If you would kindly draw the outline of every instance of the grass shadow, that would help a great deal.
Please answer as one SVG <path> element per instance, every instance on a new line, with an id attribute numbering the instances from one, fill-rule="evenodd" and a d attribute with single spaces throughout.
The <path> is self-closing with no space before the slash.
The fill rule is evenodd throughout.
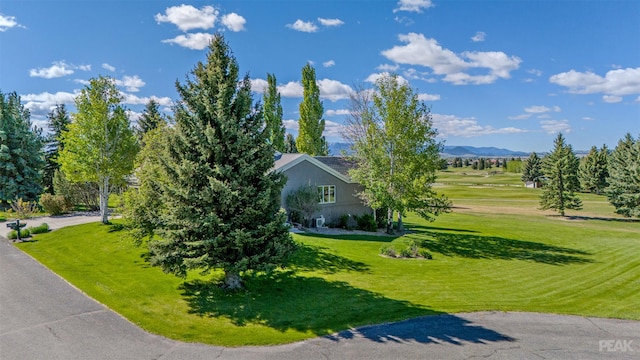
<path id="1" fill-rule="evenodd" d="M 295 254 L 290 261 L 289 266 L 296 270 L 311 271 L 319 271 L 327 274 L 331 274 L 343 271 L 369 272 L 369 267 L 367 264 L 349 259 L 335 254 L 330 253 L 328 248 L 318 246 L 302 244 L 298 244 L 298 248 Z"/>
<path id="2" fill-rule="evenodd" d="M 426 231 L 421 233 L 429 238 L 422 238 L 420 245 L 430 251 L 439 253 L 446 256 L 456 256 L 468 258 L 479 259 L 522 260 L 554 265 L 559 265 L 593 263 L 593 260 L 587 257 L 590 253 L 580 250 L 534 242 L 491 236 L 483 236 L 474 234 Z"/>
<path id="3" fill-rule="evenodd" d="M 360 336 L 375 342 L 382 343 L 388 342 L 399 343 L 412 341 L 425 344 L 430 343 L 445 343 L 463 346 L 465 342 L 485 344 L 488 342 L 515 341 L 516 339 L 484 327 L 475 325 L 470 321 L 452 314 L 441 314 L 443 315 L 421 317 L 394 323 L 369 326 L 357 329 L 343 331 L 335 335 L 327 336 L 330 340 L 339 341 L 343 339 L 349 339 Z"/>
<path id="4" fill-rule="evenodd" d="M 583 220 L 587 221 L 592 220 L 606 221 L 615 222 L 623 222 L 636 223 L 640 223 L 640 219 L 628 218 L 605 217 L 590 216 L 567 216 L 566 218 L 570 220 Z"/>
<path id="5" fill-rule="evenodd" d="M 296 276 L 293 272 L 280 272 L 269 275 L 259 275 L 245 278 L 245 290 L 234 292 L 226 292 L 218 287 L 215 281 L 194 280 L 183 283 L 180 289 L 190 308 L 190 312 L 200 316 L 228 318 L 235 325 L 261 324 L 283 332 L 290 330 L 313 333 L 318 336 L 331 334 L 343 329 L 393 320 L 429 315 L 437 315 L 442 313 L 405 301 L 390 299 L 378 294 L 350 286 L 347 282 L 325 280 L 321 278 Z"/>
<path id="6" fill-rule="evenodd" d="M 380 236 L 376 235 L 356 234 L 339 235 L 335 234 L 308 233 L 298 233 L 297 236 L 329 239 L 335 240 L 354 241 L 359 241 L 382 242 L 391 242 L 403 234 L 393 235 L 388 235 Z"/>

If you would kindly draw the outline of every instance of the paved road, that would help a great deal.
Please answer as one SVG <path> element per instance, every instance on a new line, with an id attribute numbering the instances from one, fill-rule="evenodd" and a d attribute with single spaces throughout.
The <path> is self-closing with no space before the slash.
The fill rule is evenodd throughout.
<path id="1" fill-rule="evenodd" d="M 226 348 L 177 342 L 147 333 L 85 295 L 14 247 L 10 241 L 0 238 L 0 360 L 25 359 L 163 359 L 306 359 L 462 359 L 477 358 L 500 359 L 640 359 L 640 322 L 543 314 L 487 312 L 426 317 L 397 323 L 379 325 L 345 331 L 334 335 L 282 346 L 262 347 Z M 74 219 L 46 221 L 54 228 L 67 224 L 91 221 L 90 219 Z"/>

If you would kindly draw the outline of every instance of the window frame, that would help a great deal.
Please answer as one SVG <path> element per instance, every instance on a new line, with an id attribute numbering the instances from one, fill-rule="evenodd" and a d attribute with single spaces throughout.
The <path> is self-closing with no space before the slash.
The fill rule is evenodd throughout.
<path id="1" fill-rule="evenodd" d="M 334 185 L 319 185 L 317 186 L 318 192 L 318 203 L 322 205 L 323 204 L 332 204 L 336 203 L 336 186 Z"/>

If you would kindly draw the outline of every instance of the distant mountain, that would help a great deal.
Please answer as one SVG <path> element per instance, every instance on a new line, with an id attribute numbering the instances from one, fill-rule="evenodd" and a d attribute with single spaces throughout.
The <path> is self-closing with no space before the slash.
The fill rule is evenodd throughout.
<path id="1" fill-rule="evenodd" d="M 441 156 L 448 157 L 528 157 L 530 153 L 493 147 L 484 147 L 462 146 L 445 146 Z"/>
<path id="2" fill-rule="evenodd" d="M 444 157 L 528 157 L 530 153 L 493 147 L 454 146 L 445 146 L 443 152 L 440 154 Z M 343 152 L 350 153 L 350 148 L 348 143 L 335 142 L 337 143 L 329 143 L 329 150 L 331 155 L 336 156 L 340 156 Z"/>

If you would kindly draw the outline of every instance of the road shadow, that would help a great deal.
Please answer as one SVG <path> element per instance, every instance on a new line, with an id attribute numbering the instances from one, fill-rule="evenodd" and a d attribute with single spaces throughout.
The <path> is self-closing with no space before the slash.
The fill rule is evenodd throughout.
<path id="1" fill-rule="evenodd" d="M 509 342 L 516 341 L 516 339 L 487 328 L 474 324 L 470 321 L 451 314 L 441 314 L 443 315 L 421 317 L 394 323 L 369 326 L 357 329 L 347 330 L 334 335 L 326 336 L 330 340 L 338 341 L 358 337 L 362 337 L 378 343 L 391 342 L 397 343 L 416 342 L 425 344 L 432 343 L 444 343 L 458 345 L 463 345 L 467 343 L 476 343 L 485 344 L 491 342 L 499 342 L 504 341 Z"/>
<path id="2" fill-rule="evenodd" d="M 184 282 L 180 289 L 190 308 L 190 312 L 205 317 L 220 317 L 229 319 L 234 325 L 241 326 L 260 324 L 284 332 L 290 330 L 313 333 L 318 336 L 332 334 L 338 330 L 398 319 L 440 314 L 439 312 L 401 300 L 390 299 L 379 294 L 353 287 L 346 282 L 330 281 L 316 277 L 300 277 L 289 271 L 245 278 L 245 289 L 234 292 L 226 292 L 219 287 L 217 282 L 197 280 Z"/>
<path id="3" fill-rule="evenodd" d="M 362 262 L 355 261 L 339 255 L 331 253 L 331 250 L 325 247 L 303 244 L 299 244 L 296 252 L 290 260 L 288 266 L 295 270 L 310 271 L 318 271 L 327 274 L 331 274 L 343 271 L 352 271 L 365 273 L 369 271 L 369 266 Z"/>
<path id="4" fill-rule="evenodd" d="M 420 246 L 432 252 L 436 252 L 446 256 L 456 256 L 468 258 L 479 259 L 522 260 L 554 265 L 582 264 L 594 262 L 588 256 L 593 254 L 580 250 L 528 241 L 491 236 L 485 236 L 463 232 L 421 231 L 419 236 Z"/>

